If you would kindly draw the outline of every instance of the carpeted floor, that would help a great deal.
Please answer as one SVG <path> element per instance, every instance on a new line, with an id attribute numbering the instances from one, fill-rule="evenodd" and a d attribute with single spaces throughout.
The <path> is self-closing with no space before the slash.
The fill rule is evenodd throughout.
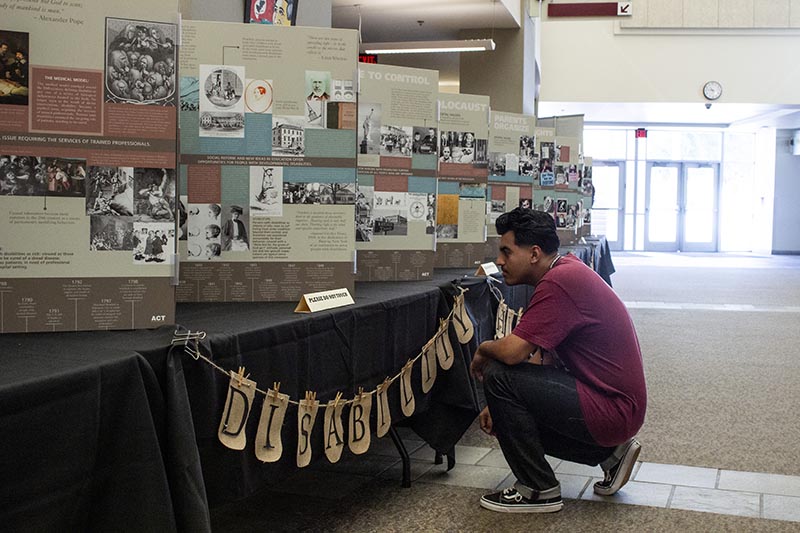
<path id="1" fill-rule="evenodd" d="M 762 311 L 631 308 L 642 348 L 649 390 L 648 416 L 640 435 L 643 446 L 640 461 L 800 476 L 799 452 L 800 361 L 797 345 L 800 316 L 800 257 L 764 258 L 676 254 L 664 255 L 619 254 L 613 257 L 617 271 L 611 279 L 619 295 L 626 302 L 666 302 L 696 304 L 753 304 Z M 415 482 L 411 490 L 398 488 L 397 481 L 376 478 L 358 490 L 335 495 L 329 500 L 265 491 L 241 502 L 211 510 L 215 531 L 594 531 L 608 529 L 621 531 L 798 531 L 798 523 L 761 520 L 697 512 L 568 500 L 564 510 L 554 515 L 508 515 L 480 510 L 477 501 L 484 490 Z M 496 440 L 483 434 L 474 423 L 460 443 L 468 446 L 497 447 Z M 769 307 L 784 307 L 783 312 L 765 311 Z"/>

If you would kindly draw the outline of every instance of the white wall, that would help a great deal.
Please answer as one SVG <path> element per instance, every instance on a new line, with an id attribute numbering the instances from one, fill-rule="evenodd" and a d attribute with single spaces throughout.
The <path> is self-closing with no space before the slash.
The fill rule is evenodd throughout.
<path id="1" fill-rule="evenodd" d="M 797 66 L 800 36 L 797 30 L 755 30 L 749 31 L 723 30 L 730 33 L 713 35 L 691 34 L 672 31 L 668 34 L 635 32 L 615 33 L 616 25 L 613 18 L 569 19 L 545 19 L 541 26 L 542 82 L 540 96 L 541 101 L 612 102 L 704 102 L 701 89 L 705 82 L 713 79 L 721 82 L 724 89 L 720 102 L 741 103 L 800 104 L 800 70 Z"/>
<path id="2" fill-rule="evenodd" d="M 789 143 L 792 136 L 793 130 L 778 130 L 776 137 L 776 146 L 775 163 L 776 167 L 772 251 L 780 253 L 800 253 L 800 206 L 797 201 L 800 197 L 800 155 L 792 155 Z"/>

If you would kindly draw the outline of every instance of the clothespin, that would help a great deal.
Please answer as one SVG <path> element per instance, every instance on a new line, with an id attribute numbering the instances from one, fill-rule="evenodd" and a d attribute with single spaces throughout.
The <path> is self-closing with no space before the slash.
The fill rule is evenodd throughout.
<path id="1" fill-rule="evenodd" d="M 244 375 L 245 369 L 245 367 L 240 366 L 236 375 L 235 376 L 237 380 L 240 387 L 244 386 L 248 386 L 249 388 L 249 384 L 245 384 L 244 385 L 243 380 L 248 379 L 250 374 L 248 372 L 247 376 Z"/>
<path id="2" fill-rule="evenodd" d="M 337 406 L 342 397 L 342 395 L 341 391 L 337 391 L 337 393 L 334 399 L 333 403 L 333 407 L 335 410 Z"/>
<path id="3" fill-rule="evenodd" d="M 363 387 L 360 386 L 358 390 L 358 394 L 357 396 L 359 399 L 360 400 L 362 399 L 364 395 L 364 391 Z"/>

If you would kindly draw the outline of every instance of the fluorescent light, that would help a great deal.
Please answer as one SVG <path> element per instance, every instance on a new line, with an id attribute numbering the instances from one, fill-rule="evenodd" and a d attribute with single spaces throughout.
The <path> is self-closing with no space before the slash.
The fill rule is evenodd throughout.
<path id="1" fill-rule="evenodd" d="M 495 42 L 491 39 L 475 39 L 473 40 L 429 41 L 388 42 L 374 43 L 366 43 L 362 44 L 363 52 L 369 54 L 396 54 L 419 53 L 461 52 L 490 51 L 495 50 Z"/>

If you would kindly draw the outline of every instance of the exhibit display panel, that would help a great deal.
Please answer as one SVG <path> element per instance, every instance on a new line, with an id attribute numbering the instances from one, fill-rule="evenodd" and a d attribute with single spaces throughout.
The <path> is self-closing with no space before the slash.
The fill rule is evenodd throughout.
<path id="1" fill-rule="evenodd" d="M 535 158 L 535 131 L 536 119 L 532 116 L 520 114 L 492 111 L 490 116 L 489 147 L 489 187 L 487 203 L 488 217 L 487 257 L 492 259 L 496 257 L 499 238 L 496 234 L 495 221 L 501 215 L 518 207 L 531 207 L 533 200 L 533 189 Z"/>
<path id="2" fill-rule="evenodd" d="M 389 66 L 360 64 L 360 76 L 358 110 L 358 187 L 355 237 L 357 253 L 357 279 L 361 281 L 409 281 L 429 278 L 433 271 L 435 254 L 436 192 L 437 156 L 436 152 L 438 71 Z M 413 139 L 416 133 L 429 140 L 419 144 L 415 154 Z"/>
<path id="3" fill-rule="evenodd" d="M 341 288 L 353 289 L 356 182 L 356 81 L 358 44 L 356 31 L 269 25 L 185 21 L 182 28 L 180 138 L 181 219 L 179 248 L 182 261 L 177 295 L 178 301 L 297 301 L 303 294 Z"/>
<path id="4" fill-rule="evenodd" d="M 436 222 L 436 268 L 458 267 L 472 267 L 483 262 L 486 237 L 486 209 L 488 174 L 489 97 L 457 94 L 439 93 L 439 141 L 438 152 L 439 162 Z M 413 141 L 417 143 L 416 133 Z"/>
<path id="5" fill-rule="evenodd" d="M 0 222 L 4 229 L 0 241 L 0 332 L 136 329 L 174 323 L 174 279 L 176 231 L 176 138 L 178 26 L 176 1 L 85 0 L 81 2 L 28 1 L 0 3 Z"/>

